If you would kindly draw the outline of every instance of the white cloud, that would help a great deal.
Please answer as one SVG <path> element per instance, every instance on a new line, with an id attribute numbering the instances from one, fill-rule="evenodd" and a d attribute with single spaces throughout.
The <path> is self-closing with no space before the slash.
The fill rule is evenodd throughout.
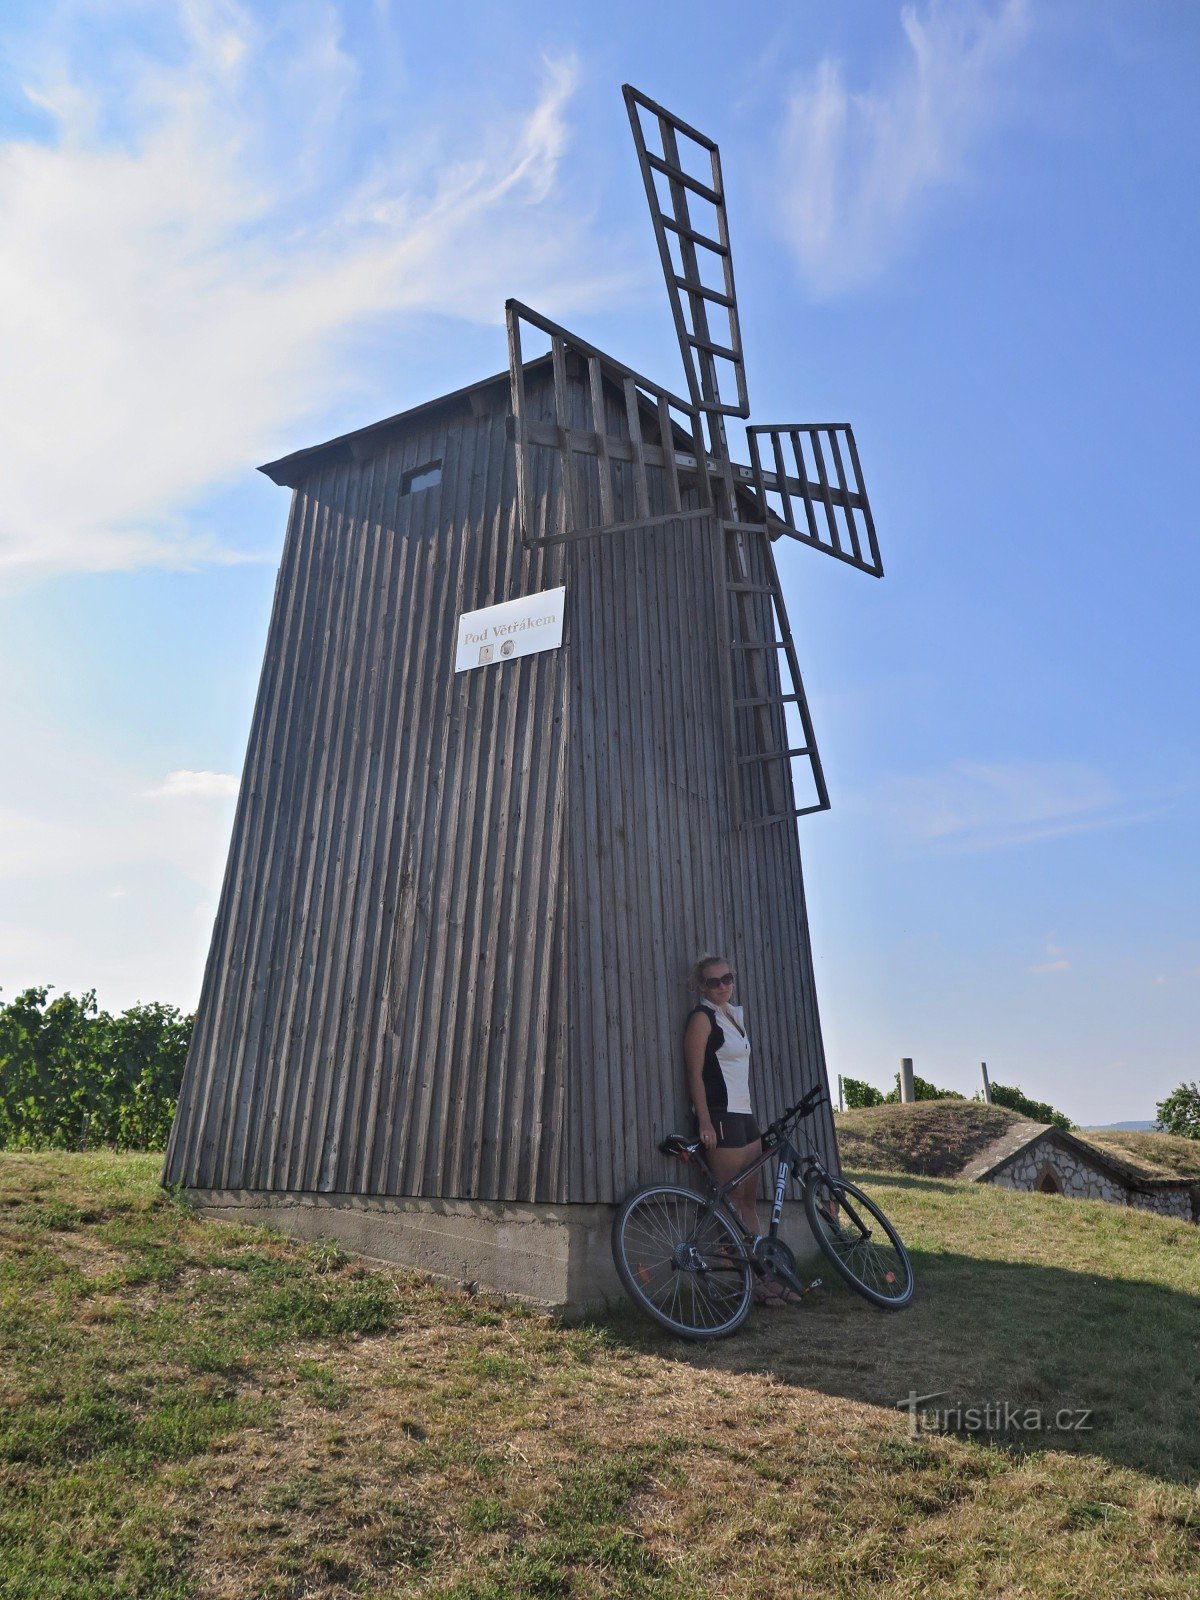
<path id="1" fill-rule="evenodd" d="M 0 773 L 0 871 L 0 987 L 7 996 L 27 986 L 49 982 L 61 989 L 98 989 L 103 1003 L 121 1006 L 140 1000 L 162 999 L 186 1006 L 195 1005 L 228 850 L 237 782 L 224 773 L 177 771 L 159 784 L 97 749 L 83 748 L 54 728 L 32 727 L 21 745 L 28 758 L 22 770 Z M 6 708 L 0 707 L 0 728 L 7 732 Z"/>
<path id="2" fill-rule="evenodd" d="M 1030 30 L 1029 0 L 1004 0 L 993 8 L 974 0 L 934 0 L 928 7 L 905 6 L 901 15 L 908 48 L 887 86 L 869 90 L 848 90 L 838 62 L 824 58 L 808 82 L 794 87 L 786 108 L 780 162 L 783 229 L 811 286 L 818 293 L 831 294 L 866 283 L 883 273 L 904 249 L 938 193 L 969 181 L 974 150 L 1006 112 L 1010 71 Z"/>
<path id="3" fill-rule="evenodd" d="M 223 799 L 236 798 L 240 781 L 235 775 L 205 771 L 193 771 L 184 769 L 172 772 L 157 786 L 143 792 L 142 799 Z"/>
<path id="4" fill-rule="evenodd" d="M 1101 772 L 1078 762 L 976 762 L 960 760 L 932 773 L 893 776 L 858 807 L 882 818 L 895 834 L 925 848 L 972 852 L 1028 843 L 1136 822 L 1153 813 L 1123 809 L 1120 795 Z"/>
<path id="5" fill-rule="evenodd" d="M 70 786 L 53 793 L 47 781 L 45 802 L 37 811 L 17 806 L 0 807 L 0 879 L 5 883 L 105 874 L 102 892 L 106 898 L 128 898 L 128 869 L 165 868 L 210 893 L 219 889 L 232 821 L 236 780 L 223 780 L 232 787 L 138 788 L 129 773 L 78 752 L 70 762 Z M 185 774 L 189 777 L 224 778 L 218 774 Z"/>
<path id="6" fill-rule="evenodd" d="M 332 403 L 357 377 L 347 338 L 371 319 L 430 313 L 496 323 L 509 292 L 566 310 L 618 280 L 611 253 L 587 245 L 588 218 L 555 191 L 578 69 L 571 58 L 545 62 L 531 104 L 484 127 L 461 115 L 454 127 L 421 127 L 417 150 L 402 95 L 365 139 L 356 63 L 341 47 L 335 10 L 303 5 L 265 29 L 246 12 L 221 0 L 186 0 L 157 19 L 176 22 L 177 36 L 152 54 L 144 38 L 72 61 L 49 43 L 9 66 L 52 122 L 52 136 L 0 141 L 0 410 L 0 581 L 17 582 L 42 573 L 242 559 L 235 543 L 219 547 L 187 526 L 187 513 L 201 497 L 292 442 L 297 421 Z M 85 55 L 78 11 L 47 11 L 45 41 L 66 36 Z"/>
<path id="7" fill-rule="evenodd" d="M 1042 974 L 1054 973 L 1069 970 L 1071 964 L 1062 947 L 1048 939 L 1045 943 L 1045 953 L 1047 960 L 1041 963 L 1033 964 L 1028 969 L 1031 973 Z"/>

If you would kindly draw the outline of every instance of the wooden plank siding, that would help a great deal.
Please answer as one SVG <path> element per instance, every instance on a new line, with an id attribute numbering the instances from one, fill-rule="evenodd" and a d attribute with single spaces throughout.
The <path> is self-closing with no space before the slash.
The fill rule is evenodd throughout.
<path id="1" fill-rule="evenodd" d="M 380 431 L 303 458 L 297 474 L 225 879 L 164 1179 L 197 1188 L 550 1202 L 611 1202 L 665 1167 L 656 1141 L 687 1120 L 680 1051 L 687 967 L 700 948 L 718 949 L 736 964 L 754 1046 L 755 1102 L 765 1116 L 824 1076 L 796 828 L 789 823 L 740 834 L 731 828 L 717 646 L 725 538 L 715 518 L 682 520 L 572 544 L 524 548 L 517 531 L 514 452 L 506 437 L 507 396 L 496 386 Z M 452 671 L 460 613 L 563 583 L 568 593 L 562 649 L 455 675 Z M 540 533 L 557 527 L 562 467 L 550 450 L 536 452 L 529 491 Z M 574 498 L 598 515 L 601 482 L 593 459 L 576 457 Z M 591 428 L 590 374 L 566 373 L 575 426 Z M 553 417 L 553 378 L 546 373 L 527 390 L 531 421 Z M 615 512 L 632 515 L 636 487 L 628 464 L 613 475 Z M 441 484 L 405 495 L 404 474 L 440 459 Z M 628 438 L 624 395 L 606 383 L 607 428 Z M 647 471 L 650 515 L 668 511 L 662 468 Z M 830 1118 L 817 1131 L 822 1155 L 837 1162 Z M 695 485 L 682 484 L 684 510 L 697 505 Z"/>

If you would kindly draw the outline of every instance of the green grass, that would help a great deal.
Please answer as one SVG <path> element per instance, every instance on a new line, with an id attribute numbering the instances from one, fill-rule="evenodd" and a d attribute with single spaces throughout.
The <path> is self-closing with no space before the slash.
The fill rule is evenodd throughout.
<path id="1" fill-rule="evenodd" d="M 291 1600 L 295 1597 L 737 1596 L 1193 1596 L 1200 1591 L 1200 1236 L 1192 1226 L 1119 1208 L 892 1173 L 864 1177 L 913 1248 L 919 1295 L 906 1313 L 885 1317 L 834 1285 L 791 1310 L 758 1312 L 735 1338 L 709 1348 L 679 1345 L 624 1310 L 571 1327 L 539 1312 L 438 1286 L 414 1274 L 367 1271 L 330 1243 L 304 1246 L 264 1230 L 203 1222 L 156 1186 L 157 1156 L 0 1155 L 0 1597 L 6 1599 Z M 909 1392 L 947 1391 L 949 1403 L 1089 1410 L 1088 1432 L 910 1434 L 897 1403 Z"/>

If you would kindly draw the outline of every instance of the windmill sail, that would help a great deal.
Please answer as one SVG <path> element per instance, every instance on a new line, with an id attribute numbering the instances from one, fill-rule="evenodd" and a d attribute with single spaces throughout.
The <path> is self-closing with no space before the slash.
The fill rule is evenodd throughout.
<path id="1" fill-rule="evenodd" d="M 764 529 L 753 535 L 725 524 L 725 612 L 730 622 L 728 669 L 723 673 L 727 696 L 726 727 L 730 730 L 733 761 L 732 788 L 736 819 L 741 827 L 757 827 L 830 808 L 828 793 L 770 539 Z"/>
<path id="2" fill-rule="evenodd" d="M 735 818 L 741 827 L 759 827 L 828 807 L 829 800 L 769 537 L 767 486 L 779 497 L 773 473 L 733 466 L 723 425 L 725 416 L 748 417 L 749 407 L 720 157 L 715 142 L 628 84 L 623 89 L 692 401 L 706 421 L 723 531 L 722 614 L 729 620 L 722 653 L 723 708 Z M 753 510 L 739 489 L 751 475 L 759 498 Z"/>
<path id="3" fill-rule="evenodd" d="M 756 490 L 768 516 L 771 534 L 785 533 L 879 578 L 884 572 L 855 440 L 849 424 L 796 424 L 747 427 Z"/>
<path id="4" fill-rule="evenodd" d="M 624 93 L 693 405 L 712 415 L 748 416 L 749 408 L 720 159 L 716 143 L 631 86 L 623 86 Z M 721 400 L 721 377 L 726 376 L 726 393 L 736 392 L 736 403 Z M 658 150 L 652 149 L 646 133 L 649 125 Z"/>
<path id="5" fill-rule="evenodd" d="M 511 405 L 510 432 L 516 447 L 517 494 L 522 540 L 527 544 L 552 544 L 713 514 L 713 497 L 698 410 L 521 302 L 510 299 L 506 304 Z M 539 524 L 539 467 L 544 491 L 551 462 L 562 492 L 550 497 L 558 511 L 554 527 Z M 525 352 L 524 327 L 550 343 L 549 354 L 531 362 Z M 528 389 L 531 371 L 542 369 L 543 415 L 533 415 Z"/>

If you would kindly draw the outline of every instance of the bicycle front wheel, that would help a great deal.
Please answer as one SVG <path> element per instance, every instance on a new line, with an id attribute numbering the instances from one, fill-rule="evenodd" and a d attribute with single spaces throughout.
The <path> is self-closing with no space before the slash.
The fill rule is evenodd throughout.
<path id="1" fill-rule="evenodd" d="M 719 1206 L 706 1201 L 692 1190 L 672 1185 L 657 1185 L 638 1191 L 622 1205 L 613 1221 L 612 1244 L 614 1259 L 622 1284 L 638 1308 L 676 1336 L 691 1340 L 715 1339 L 733 1333 L 745 1319 L 751 1307 L 751 1269 L 734 1222 Z"/>
<path id="2" fill-rule="evenodd" d="M 844 1281 L 879 1308 L 893 1311 L 901 1309 L 911 1300 L 915 1286 L 911 1263 L 898 1233 L 879 1207 L 867 1195 L 847 1180 L 813 1174 L 805 1189 L 805 1210 L 817 1243 Z"/>

